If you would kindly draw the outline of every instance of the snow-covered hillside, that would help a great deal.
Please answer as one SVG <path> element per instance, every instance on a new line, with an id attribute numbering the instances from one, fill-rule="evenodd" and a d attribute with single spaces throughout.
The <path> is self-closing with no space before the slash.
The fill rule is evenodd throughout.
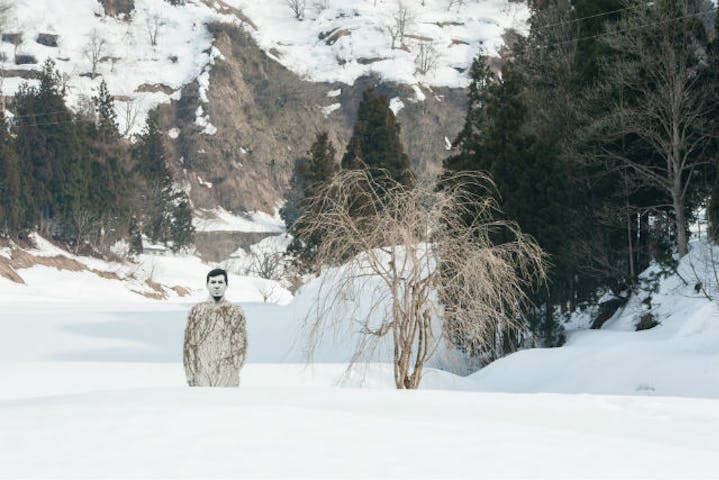
<path id="1" fill-rule="evenodd" d="M 466 70 L 481 47 L 494 54 L 501 42 L 505 28 L 523 29 L 529 12 L 522 4 L 499 0 L 457 2 L 449 9 L 450 0 L 431 0 L 401 3 L 394 0 L 326 0 L 308 5 L 302 21 L 294 18 L 286 0 L 213 2 L 204 0 L 188 0 L 182 5 L 173 6 L 165 0 L 134 0 L 135 9 L 130 15 L 108 16 L 98 0 L 73 0 L 69 2 L 50 0 L 13 0 L 0 51 L 4 57 L 5 78 L 1 88 L 4 95 L 13 95 L 22 83 L 37 84 L 34 76 L 46 59 L 52 59 L 64 76 L 71 106 L 79 110 L 96 92 L 103 78 L 115 97 L 120 130 L 129 135 L 143 129 L 146 113 L 160 104 L 180 99 L 182 87 L 197 80 L 199 101 L 206 103 L 212 65 L 222 58 L 206 25 L 215 22 L 234 23 L 249 31 L 267 54 L 309 81 L 338 81 L 351 84 L 360 76 L 374 74 L 385 80 L 411 85 L 442 86 L 463 86 L 467 84 Z M 204 109 L 195 108 L 196 124 L 208 135 L 217 131 Z M 402 7 L 406 10 L 406 22 L 401 39 L 396 39 L 392 49 L 394 19 Z M 417 99 L 422 100 L 423 94 L 418 92 Z"/>
<path id="2" fill-rule="evenodd" d="M 447 0 L 328 0 L 314 2 L 289 2 L 282 0 L 249 1 L 245 0 L 228 0 L 227 2 L 241 9 L 253 22 L 257 29 L 250 29 L 260 46 L 278 61 L 305 78 L 316 81 L 352 83 L 362 75 L 376 75 L 386 81 L 412 85 L 463 87 L 468 84 L 467 71 L 474 57 L 482 50 L 494 56 L 504 42 L 503 35 L 507 29 L 524 30 L 530 13 L 524 2 L 511 3 L 506 0 L 457 1 Z M 292 4 L 307 5 L 304 9 L 291 9 Z M 301 19 L 295 17 L 297 11 L 303 12 Z"/>
<path id="3" fill-rule="evenodd" d="M 212 37 L 204 24 L 211 22 L 240 22 L 236 16 L 221 14 L 201 1 L 194 1 L 175 7 L 163 0 L 136 0 L 133 14 L 126 18 L 115 18 L 104 14 L 103 6 L 96 0 L 74 0 L 67 2 L 48 0 L 13 0 L 9 22 L 3 34 L 18 35 L 17 40 L 2 42 L 2 52 L 6 59 L 3 69 L 10 70 L 3 84 L 3 94 L 12 96 L 23 81 L 32 84 L 37 81 L 21 79 L 22 72 L 38 71 L 46 59 L 52 59 L 60 71 L 67 76 L 68 102 L 75 108 L 81 108 L 82 103 L 97 93 L 100 80 L 105 79 L 111 92 L 115 97 L 121 132 L 136 133 L 142 128 L 147 112 L 159 104 L 179 99 L 181 87 L 199 78 L 205 79 L 200 84 L 200 90 L 208 88 L 207 71 L 216 54 L 212 49 Z M 96 62 L 95 69 L 96 77 L 92 79 L 93 57 Z"/>

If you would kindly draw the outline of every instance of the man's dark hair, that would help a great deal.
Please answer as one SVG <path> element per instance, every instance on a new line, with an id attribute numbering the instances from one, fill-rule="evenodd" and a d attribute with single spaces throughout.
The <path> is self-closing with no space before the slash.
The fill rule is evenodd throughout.
<path id="1" fill-rule="evenodd" d="M 223 275 L 225 280 L 225 283 L 229 286 L 227 272 L 223 269 L 217 268 L 212 270 L 207 274 L 206 283 L 209 282 L 209 279 L 216 276 Z"/>

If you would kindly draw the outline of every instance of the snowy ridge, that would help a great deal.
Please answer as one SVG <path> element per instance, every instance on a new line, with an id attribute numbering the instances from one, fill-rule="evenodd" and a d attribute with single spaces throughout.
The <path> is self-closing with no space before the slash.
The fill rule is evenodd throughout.
<path id="1" fill-rule="evenodd" d="M 211 22 L 240 22 L 236 16 L 220 13 L 199 0 L 186 2 L 183 6 L 172 6 L 164 0 L 135 0 L 135 9 L 129 17 L 120 19 L 106 16 L 98 0 L 74 0 L 67 2 L 48 0 L 14 0 L 7 32 L 22 34 L 21 41 L 17 46 L 4 41 L 0 48 L 7 60 L 2 68 L 14 70 L 38 71 L 47 58 L 53 59 L 61 73 L 67 75 L 68 103 L 74 108 L 80 108 L 85 101 L 95 95 L 102 79 L 106 81 L 110 93 L 115 96 L 120 131 L 129 134 L 141 132 L 147 113 L 159 104 L 180 99 L 180 88 L 196 79 L 200 80 L 200 98 L 207 98 L 204 94 L 209 85 L 209 68 L 213 62 L 222 59 L 212 47 L 212 36 L 204 25 Z M 27 80 L 11 75 L 3 83 L 3 95 L 13 95 L 21 83 L 37 84 L 37 80 Z M 37 42 L 40 34 L 56 35 L 57 46 L 48 46 Z M 33 57 L 34 63 L 14 65 L 15 52 L 19 55 Z M 205 116 L 197 115 L 207 134 L 212 132 L 211 124 Z M 97 59 L 95 79 L 91 78 L 93 41 Z"/>
<path id="2" fill-rule="evenodd" d="M 490 0 L 454 2 L 447 0 L 328 0 L 317 2 L 289 2 L 282 0 L 249 1 L 245 0 L 226 0 L 230 4 L 240 9 L 253 21 L 257 29 L 249 29 L 258 43 L 270 56 L 307 80 L 353 84 L 356 79 L 365 75 L 376 75 L 386 81 L 412 85 L 463 87 L 470 82 L 466 73 L 474 57 L 482 50 L 495 56 L 503 42 L 502 34 L 509 28 L 525 32 L 529 11 L 522 1 L 512 3 L 507 0 Z M 405 19 L 404 38 L 395 38 L 394 47 L 392 37 L 398 37 L 396 19 L 403 10 Z M 296 18 L 287 3 L 307 4 L 301 21 Z"/>
<path id="3" fill-rule="evenodd" d="M 447 0 L 427 0 L 420 2 L 389 0 L 325 0 L 307 6 L 302 22 L 294 18 L 285 0 L 211 2 L 203 0 L 188 0 L 182 5 L 172 6 L 165 0 L 135 0 L 135 9 L 129 16 L 118 18 L 107 16 L 98 0 L 75 0 L 68 2 L 49 0 L 14 0 L 6 32 L 14 37 L 0 44 L 0 52 L 6 58 L 1 67 L 8 71 L 2 85 L 2 94 L 12 96 L 22 83 L 37 84 L 30 73 L 39 71 L 47 58 L 52 59 L 66 79 L 69 105 L 75 109 L 83 109 L 104 78 L 115 101 L 121 133 L 129 135 L 140 132 L 144 126 L 147 113 L 158 105 L 179 99 L 182 87 L 196 80 L 199 84 L 198 98 L 206 104 L 212 64 L 223 59 L 206 27 L 211 22 L 233 23 L 248 30 L 267 54 L 307 80 L 352 83 L 362 75 L 376 75 L 384 80 L 411 85 L 462 87 L 468 84 L 467 72 L 472 60 L 480 50 L 496 55 L 506 29 L 525 30 L 529 12 L 525 5 L 504 0 L 484 0 L 480 2 L 451 2 Z M 400 8 L 406 8 L 407 18 L 404 36 L 392 43 L 393 20 Z M 196 112 L 196 125 L 206 134 L 213 135 L 216 131 L 201 105 Z M 337 107 L 331 106 L 324 111 L 328 116 Z"/>

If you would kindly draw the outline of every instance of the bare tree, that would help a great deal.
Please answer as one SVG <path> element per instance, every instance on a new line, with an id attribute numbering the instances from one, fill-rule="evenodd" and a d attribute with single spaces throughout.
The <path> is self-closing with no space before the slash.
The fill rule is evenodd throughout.
<path id="1" fill-rule="evenodd" d="M 91 73 L 90 75 L 93 80 L 97 75 L 97 67 L 105 51 L 106 45 L 105 39 L 101 37 L 100 33 L 94 28 L 88 36 L 88 41 L 83 50 L 83 55 L 89 60 L 91 67 Z"/>
<path id="2" fill-rule="evenodd" d="M 697 34 L 698 15 L 692 0 L 679 0 L 675 3 L 649 3 L 638 0 L 630 0 L 625 18 L 609 31 L 604 41 L 617 52 L 606 65 L 609 78 L 599 96 L 599 103 L 611 98 L 613 102 L 605 115 L 596 117 L 590 129 L 590 138 L 599 138 L 601 146 L 595 156 L 629 170 L 645 183 L 663 190 L 671 199 L 678 254 L 683 257 L 688 251 L 688 238 L 685 215 L 687 194 L 695 181 L 695 173 L 710 161 L 705 154 L 713 139 L 710 123 L 716 85 L 706 81 L 701 74 L 703 63 L 696 57 L 702 50 Z M 628 136 L 636 137 L 645 149 L 659 160 L 653 162 L 616 147 L 617 143 Z"/>
<path id="3" fill-rule="evenodd" d="M 424 75 L 436 69 L 439 56 L 438 52 L 430 42 L 426 41 L 419 42 L 419 50 L 415 59 L 416 68 L 419 73 Z"/>
<path id="4" fill-rule="evenodd" d="M 161 29 L 165 24 L 164 19 L 158 14 L 151 14 L 146 19 L 146 30 L 150 44 L 154 47 L 156 47 Z"/>
<path id="5" fill-rule="evenodd" d="M 400 48 L 406 48 L 405 42 L 405 38 L 408 26 L 412 23 L 413 19 L 411 12 L 407 6 L 400 2 L 399 1 L 397 9 L 392 18 L 392 23 L 387 27 L 391 38 L 391 49 Z"/>
<path id="6" fill-rule="evenodd" d="M 124 115 L 124 126 L 122 134 L 126 137 L 129 135 L 130 131 L 134 126 L 139 114 L 139 109 L 134 98 L 128 98 L 125 102 L 125 107 L 123 111 Z"/>
<path id="7" fill-rule="evenodd" d="M 456 7 L 456 11 L 459 13 L 460 9 L 465 5 L 465 0 L 449 0 L 447 10 L 449 11 L 454 7 Z"/>
<path id="8" fill-rule="evenodd" d="M 521 307 L 527 303 L 525 288 L 532 282 L 544 278 L 544 254 L 535 242 L 523 234 L 514 223 L 499 220 L 497 205 L 492 195 L 494 187 L 489 178 L 477 173 L 464 173 L 445 178 L 439 186 L 434 182 L 421 182 L 412 189 L 387 178 L 377 179 L 365 170 L 344 170 L 309 200 L 311 206 L 301 220 L 303 238 L 321 231 L 325 238 L 318 248 L 317 263 L 331 266 L 322 273 L 315 307 L 307 318 L 310 352 L 327 331 L 347 332 L 346 321 L 354 322 L 362 335 L 350 367 L 376 346 L 378 339 L 391 335 L 395 384 L 398 389 L 418 389 L 425 364 L 443 338 L 494 349 L 497 326 L 506 329 L 521 329 Z M 445 309 L 437 299 L 452 297 L 453 307 Z M 480 189 L 486 193 L 480 201 L 466 192 Z M 499 243 L 494 240 L 499 232 L 509 240 Z M 348 305 L 348 299 L 354 299 L 358 303 Z M 475 216 L 467 217 L 473 211 L 481 211 Z"/>
<path id="9" fill-rule="evenodd" d="M 250 260 L 244 274 L 253 275 L 265 279 L 279 281 L 282 277 L 285 270 L 285 256 L 284 252 L 273 252 L 252 250 L 250 254 Z"/>
<path id="10" fill-rule="evenodd" d="M 306 5 L 306 0 L 284 0 L 290 9 L 292 13 L 297 20 L 301 20 L 304 18 Z"/>

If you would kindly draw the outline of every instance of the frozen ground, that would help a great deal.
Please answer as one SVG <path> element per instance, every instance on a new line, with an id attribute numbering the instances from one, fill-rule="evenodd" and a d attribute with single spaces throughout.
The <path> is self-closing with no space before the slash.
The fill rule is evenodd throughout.
<path id="1" fill-rule="evenodd" d="M 0 475 L 4 478 L 401 478 L 709 478 L 719 474 L 716 459 L 719 452 L 719 412 L 717 400 L 669 397 L 491 393 L 479 392 L 483 383 L 430 370 L 420 392 L 397 392 L 390 387 L 391 373 L 387 365 L 374 365 L 366 372 L 362 389 L 358 377 L 337 386 L 344 365 L 319 363 L 309 367 L 285 362 L 290 335 L 285 328 L 273 330 L 273 320 L 286 314 L 285 307 L 244 303 L 249 319 L 250 351 L 240 390 L 186 389 L 180 361 L 180 344 L 186 305 L 139 306 L 43 305 L 6 305 L 1 322 L 5 334 L 0 337 Z"/>
<path id="2" fill-rule="evenodd" d="M 277 304 L 257 302 L 250 278 L 231 277 L 229 296 L 240 301 L 248 316 L 249 351 L 239 390 L 185 388 L 181 359 L 182 332 L 189 305 L 202 297 L 198 288 L 191 297 L 156 301 L 125 293 L 120 283 L 96 279 L 87 297 L 80 290 L 90 279 L 72 271 L 43 300 L 27 293 L 50 287 L 47 266 L 20 271 L 33 281 L 25 295 L 2 278 L 0 284 L 0 478 L 439 478 L 719 478 L 719 317 L 716 306 L 674 277 L 663 280 L 649 303 L 661 326 L 642 332 L 633 332 L 635 320 L 650 308 L 637 297 L 600 331 L 572 331 L 564 348 L 521 351 L 465 378 L 436 368 L 427 370 L 420 392 L 394 391 L 390 365 L 379 362 L 345 376 L 354 336 L 319 346 L 312 364 L 306 366 L 300 324 L 314 290 L 310 286 L 296 297 Z M 175 283 L 192 269 L 186 258 L 173 265 L 171 257 L 157 268 L 167 283 Z M 695 242 L 692 255 L 679 266 L 687 279 L 709 251 Z"/>

